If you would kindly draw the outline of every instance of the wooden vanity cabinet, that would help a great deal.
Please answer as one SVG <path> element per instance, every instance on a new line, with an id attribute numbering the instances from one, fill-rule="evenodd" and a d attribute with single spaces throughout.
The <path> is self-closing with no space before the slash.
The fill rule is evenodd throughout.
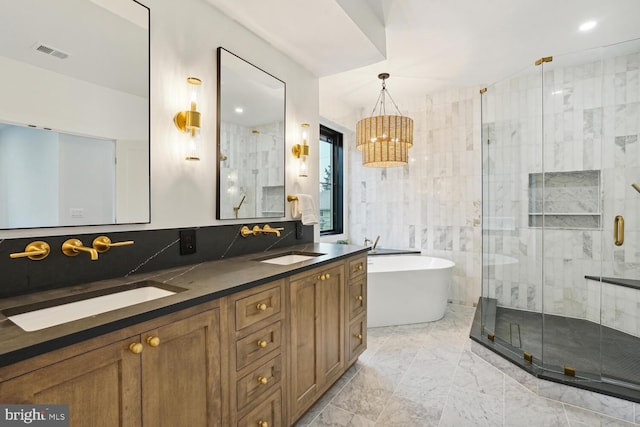
<path id="1" fill-rule="evenodd" d="M 293 425 L 344 373 L 366 348 L 366 256 L 351 257 L 243 291 L 209 302 L 90 339 L 0 368 L 0 403 L 69 404 L 71 426 L 195 426 L 270 426 Z"/>
<path id="2" fill-rule="evenodd" d="M 208 303 L 188 309 L 38 356 L 0 369 L 0 403 L 69 404 L 70 426 L 175 426 L 179 425 L 202 426 L 223 426 L 220 333 L 220 310 L 217 304 Z"/>

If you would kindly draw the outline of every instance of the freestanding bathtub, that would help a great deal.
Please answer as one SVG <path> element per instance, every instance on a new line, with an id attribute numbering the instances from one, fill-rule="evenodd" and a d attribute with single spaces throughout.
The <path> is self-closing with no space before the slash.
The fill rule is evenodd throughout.
<path id="1" fill-rule="evenodd" d="M 438 320 L 444 316 L 447 304 L 448 288 L 451 281 L 455 263 L 449 260 L 439 258 L 417 255 L 384 255 L 384 256 L 368 256 L 367 287 L 367 327 L 375 327 L 428 322 Z"/>

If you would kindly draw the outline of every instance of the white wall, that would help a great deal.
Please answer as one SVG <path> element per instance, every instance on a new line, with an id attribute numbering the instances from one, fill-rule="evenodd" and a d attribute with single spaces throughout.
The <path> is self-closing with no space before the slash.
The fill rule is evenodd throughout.
<path id="1" fill-rule="evenodd" d="M 244 222 L 240 221 L 219 221 L 215 219 L 216 139 L 216 47 L 222 46 L 286 82 L 286 147 L 285 152 L 287 164 L 285 185 L 287 193 L 308 193 L 318 199 L 318 168 L 315 162 L 310 162 L 309 178 L 298 178 L 292 165 L 295 159 L 290 154 L 292 146 L 300 140 L 300 123 L 311 123 L 311 141 L 318 139 L 318 81 L 316 77 L 283 54 L 215 9 L 203 0 L 168 1 L 164 0 L 145 0 L 144 4 L 151 8 L 151 224 L 73 228 L 73 232 L 113 231 L 218 225 Z M 185 109 L 188 101 L 186 83 L 187 76 L 197 76 L 203 80 L 202 101 L 199 108 L 202 114 L 201 159 L 198 163 L 186 161 L 180 155 L 180 143 L 182 135 L 172 123 L 175 112 Z M 0 238 L 54 235 L 69 233 L 68 229 L 53 228 L 49 229 L 0 231 Z M 311 159 L 317 158 L 319 148 L 314 144 L 310 148 Z M 290 220 L 288 205 L 283 220 Z M 316 238 L 320 234 L 316 226 Z"/>

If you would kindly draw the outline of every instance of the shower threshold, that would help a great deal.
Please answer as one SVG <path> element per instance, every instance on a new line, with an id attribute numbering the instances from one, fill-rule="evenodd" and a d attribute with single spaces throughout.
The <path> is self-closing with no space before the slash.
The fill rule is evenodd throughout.
<path id="1" fill-rule="evenodd" d="M 640 338 L 585 320 L 545 314 L 538 313 L 496 306 L 496 299 L 480 298 L 470 335 L 470 338 L 512 362 L 536 377 L 573 386 L 640 403 L 640 361 L 637 356 L 637 350 L 640 346 Z M 566 365 L 576 370 L 575 376 L 565 375 L 563 369 Z M 527 362 L 524 358 L 525 353 L 533 357 L 533 363 Z M 484 333 L 482 333 L 481 317 L 484 309 Z M 544 344 L 542 333 L 544 321 Z M 486 334 L 491 333 L 491 340 Z"/>

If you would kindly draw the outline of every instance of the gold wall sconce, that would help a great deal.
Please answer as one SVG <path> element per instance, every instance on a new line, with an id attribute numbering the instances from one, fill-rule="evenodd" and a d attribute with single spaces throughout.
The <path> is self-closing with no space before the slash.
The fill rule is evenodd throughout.
<path id="1" fill-rule="evenodd" d="M 194 77 L 188 77 L 187 80 L 190 97 L 190 109 L 185 111 L 179 111 L 174 117 L 174 123 L 181 132 L 188 133 L 189 137 L 185 149 L 185 160 L 200 160 L 199 151 L 199 140 L 201 125 L 201 115 L 197 108 L 197 104 L 200 98 L 201 80 Z"/>
<path id="2" fill-rule="evenodd" d="M 308 143 L 309 129 L 310 125 L 306 123 L 301 124 L 302 132 L 302 144 L 297 144 L 292 147 L 292 152 L 295 157 L 299 159 L 298 172 L 298 176 L 303 177 L 307 177 L 308 173 L 307 158 L 309 154 L 309 147 Z"/>

